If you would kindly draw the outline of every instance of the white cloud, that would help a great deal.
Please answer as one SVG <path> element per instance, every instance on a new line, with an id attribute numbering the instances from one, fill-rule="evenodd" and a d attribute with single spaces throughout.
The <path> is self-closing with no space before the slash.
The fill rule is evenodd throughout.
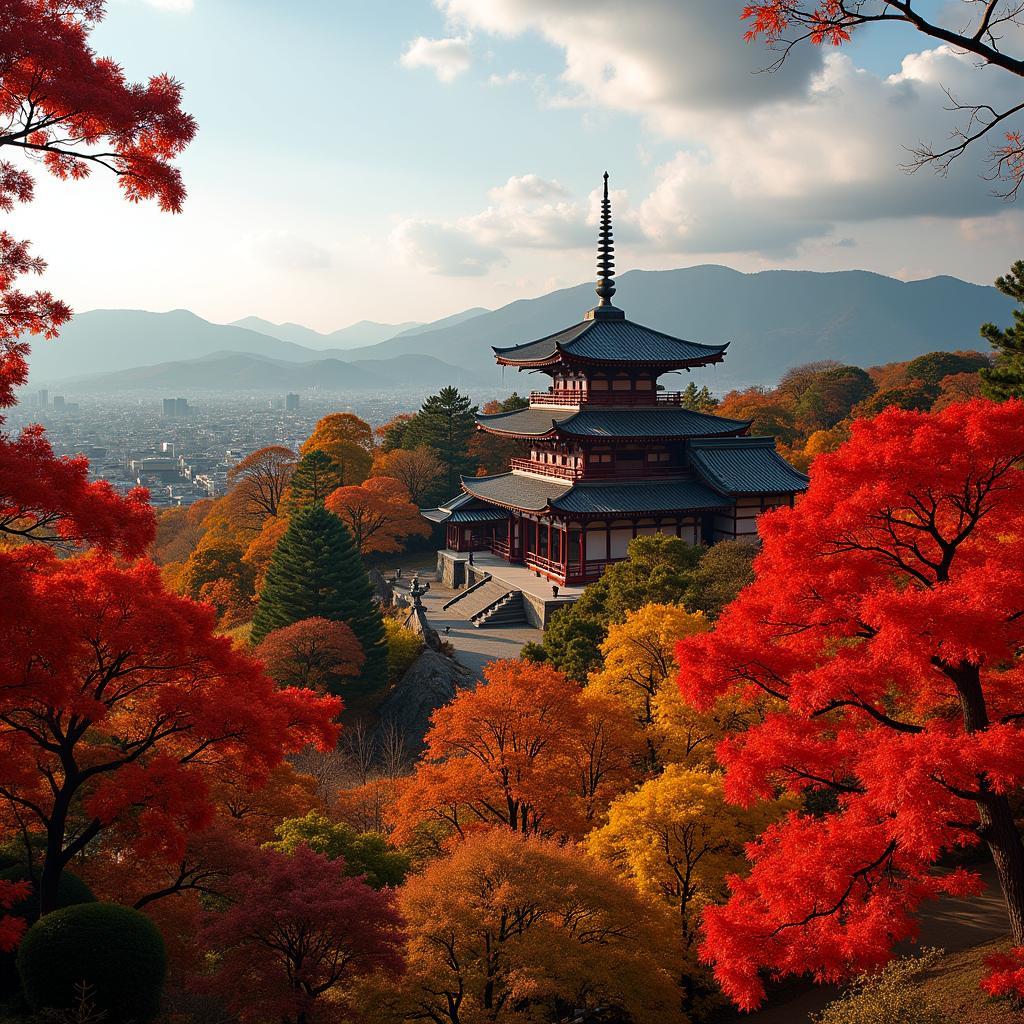
<path id="1" fill-rule="evenodd" d="M 468 37 L 454 37 L 438 39 L 431 39 L 421 36 L 410 43 L 400 59 L 401 65 L 409 69 L 426 68 L 433 71 L 441 82 L 450 83 L 470 68 L 472 59 Z"/>
<path id="2" fill-rule="evenodd" d="M 755 253 L 772 256 L 792 255 L 805 240 L 830 237 L 837 225 L 887 218 L 991 218 L 1003 210 L 986 185 L 984 142 L 955 163 L 947 177 L 936 176 L 928 167 L 911 176 L 902 172 L 911 147 L 923 142 L 943 147 L 954 125 L 944 88 L 966 102 L 980 97 L 997 108 L 1018 102 L 1013 76 L 994 73 L 981 78 L 970 60 L 945 46 L 907 55 L 898 74 L 884 78 L 857 67 L 845 51 L 811 47 L 795 50 L 777 74 L 757 73 L 773 56 L 761 46 L 742 41 L 741 0 L 634 0 L 626 17 L 618 0 L 434 0 L 451 22 L 469 31 L 507 37 L 535 32 L 563 51 L 562 92 L 544 98 L 548 104 L 633 113 L 658 134 L 681 144 L 678 153 L 655 169 L 651 193 L 637 205 L 636 222 L 651 250 L 681 253 Z"/>
<path id="3" fill-rule="evenodd" d="M 330 252 L 312 241 L 285 231 L 268 231 L 251 237 L 250 249 L 261 262 L 274 269 L 304 271 L 325 269 L 331 266 L 333 261 Z"/>
<path id="4" fill-rule="evenodd" d="M 505 250 L 543 250 L 558 251 L 595 246 L 601 192 L 597 188 L 580 201 L 561 183 L 531 173 L 513 177 L 488 191 L 489 204 L 479 212 L 449 222 L 409 219 L 400 224 L 393 238 L 405 261 L 430 272 L 451 275 L 482 274 L 509 261 Z M 630 206 L 625 193 L 613 191 L 617 240 L 637 239 L 637 214 Z"/>
<path id="5" fill-rule="evenodd" d="M 483 243 L 469 231 L 459 225 L 423 220 L 408 219 L 400 223 L 391 235 L 392 244 L 404 262 L 426 272 L 450 277 L 482 276 L 494 267 L 506 263 L 505 255 L 496 247 Z"/>
<path id="6" fill-rule="evenodd" d="M 536 32 L 566 53 L 562 79 L 566 92 L 562 103 L 575 97 L 610 108 L 638 113 L 670 135 L 685 129 L 685 112 L 695 109 L 720 110 L 770 103 L 801 92 L 812 74 L 821 66 L 822 52 L 819 48 L 798 49 L 780 72 L 771 75 L 757 74 L 769 62 L 762 47 L 744 45 L 740 17 L 743 0 L 632 0 L 628 5 L 616 0 L 434 0 L 453 24 L 506 37 Z"/>

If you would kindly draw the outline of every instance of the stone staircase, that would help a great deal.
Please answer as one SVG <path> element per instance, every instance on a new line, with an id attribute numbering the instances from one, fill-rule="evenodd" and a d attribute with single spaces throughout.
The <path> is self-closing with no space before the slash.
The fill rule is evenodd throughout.
<path id="1" fill-rule="evenodd" d="M 468 619 L 475 627 L 521 625 L 527 622 L 521 591 L 495 580 L 489 575 L 445 604 L 443 610 L 454 609 L 456 613 Z"/>

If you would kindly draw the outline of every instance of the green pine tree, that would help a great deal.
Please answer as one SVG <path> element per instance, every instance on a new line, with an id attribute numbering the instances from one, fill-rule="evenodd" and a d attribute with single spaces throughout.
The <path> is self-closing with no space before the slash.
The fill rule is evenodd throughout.
<path id="1" fill-rule="evenodd" d="M 368 576 L 348 530 L 341 520 L 327 511 L 320 502 L 300 509 L 292 516 L 288 529 L 276 547 L 270 561 L 252 627 L 252 643 L 258 643 L 271 631 L 310 617 L 319 617 L 347 623 L 361 643 L 366 659 L 361 676 L 361 688 L 369 692 L 382 688 L 387 680 L 387 648 L 380 609 L 374 600 Z"/>
<path id="2" fill-rule="evenodd" d="M 704 413 L 711 413 L 718 406 L 719 402 L 711 393 L 706 385 L 699 388 L 691 380 L 682 393 L 682 407 L 689 410 Z"/>
<path id="3" fill-rule="evenodd" d="M 1019 307 L 1013 311 L 1013 325 L 1004 330 L 991 323 L 983 324 L 979 333 L 996 350 L 992 367 L 980 369 L 983 393 L 988 397 L 998 401 L 1024 396 L 1024 260 L 1017 260 L 1013 264 L 1008 274 L 997 279 L 995 285 L 999 291 L 1016 301 Z"/>
<path id="4" fill-rule="evenodd" d="M 328 495 L 342 485 L 342 475 L 339 469 L 329 455 L 320 449 L 314 449 L 300 458 L 290 482 L 290 487 L 285 503 L 287 511 L 291 512 L 325 500 Z"/>
<path id="5" fill-rule="evenodd" d="M 455 387 L 447 386 L 437 394 L 427 398 L 418 414 L 408 425 L 404 443 L 406 447 L 425 445 L 435 450 L 446 469 L 445 485 L 448 493 L 452 494 L 458 491 L 462 474 L 470 472 L 472 463 L 468 456 L 468 445 L 475 428 L 476 405 L 472 407 L 470 397 L 461 395 Z"/>

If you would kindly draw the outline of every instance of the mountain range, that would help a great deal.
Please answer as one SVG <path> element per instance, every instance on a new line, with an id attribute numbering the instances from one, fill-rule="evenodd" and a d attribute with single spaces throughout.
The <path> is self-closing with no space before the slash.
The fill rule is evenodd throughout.
<path id="1" fill-rule="evenodd" d="M 495 367 L 490 346 L 507 346 L 532 340 L 575 323 L 596 302 L 592 285 L 585 284 L 514 302 L 493 311 L 474 308 L 428 324 L 377 324 L 364 321 L 328 335 L 294 324 L 275 325 L 252 316 L 226 325 L 213 324 L 183 309 L 165 313 L 123 310 L 97 310 L 77 315 L 57 341 L 34 344 L 31 366 L 33 384 L 70 380 L 94 390 L 239 389 L 295 390 L 310 386 L 339 391 L 434 387 L 444 383 L 511 389 L 516 384 Z M 944 276 L 907 282 L 868 272 L 768 271 L 746 274 L 722 266 L 707 265 L 668 271 L 629 271 L 620 277 L 615 302 L 634 320 L 676 336 L 711 344 L 731 342 L 724 364 L 697 372 L 697 381 L 717 390 L 748 384 L 773 384 L 789 366 L 821 359 L 834 359 L 863 366 L 908 359 L 929 351 L 981 347 L 978 326 L 986 320 L 1008 325 L 1013 303 L 995 289 Z"/>
<path id="2" fill-rule="evenodd" d="M 410 322 L 399 324 L 387 324 L 364 320 L 327 334 L 322 333 L 296 323 L 275 324 L 255 316 L 246 317 L 229 325 L 255 331 L 265 335 L 313 349 L 338 351 L 374 345 L 400 335 L 412 336 L 432 330 L 450 326 L 489 311 L 482 307 L 476 307 L 430 323 Z"/>

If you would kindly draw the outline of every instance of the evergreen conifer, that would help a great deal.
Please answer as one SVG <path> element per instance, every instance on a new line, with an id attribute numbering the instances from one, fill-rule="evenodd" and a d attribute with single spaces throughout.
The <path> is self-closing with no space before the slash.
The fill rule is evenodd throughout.
<path id="1" fill-rule="evenodd" d="M 427 398 L 418 414 L 409 422 L 404 441 L 406 447 L 425 445 L 435 450 L 446 469 L 446 489 L 450 495 L 458 490 L 462 474 L 470 471 L 472 462 L 468 455 L 469 442 L 474 432 L 477 408 L 453 386 L 447 386 L 438 393 Z"/>
<path id="2" fill-rule="evenodd" d="M 979 333 L 995 350 L 994 364 L 991 368 L 981 369 L 982 391 L 987 397 L 1001 401 L 1016 397 L 1024 397 L 1024 260 L 1016 260 L 1007 275 L 997 278 L 995 285 L 1000 292 L 1017 301 L 1019 307 L 1013 311 L 1013 325 L 1004 330 L 991 323 L 983 324 Z"/>
<path id="3" fill-rule="evenodd" d="M 290 483 L 290 487 L 285 504 L 290 513 L 302 508 L 325 500 L 328 495 L 343 484 L 342 477 L 339 469 L 327 453 L 319 449 L 313 449 L 300 458 Z"/>
<path id="4" fill-rule="evenodd" d="M 251 638 L 257 644 L 271 631 L 311 617 L 319 617 L 347 623 L 359 640 L 366 658 L 360 678 L 362 689 L 372 691 L 383 687 L 387 680 L 387 653 L 382 618 L 365 569 L 348 530 L 339 518 L 328 512 L 320 502 L 299 509 L 292 517 L 288 529 L 278 544 L 271 558 L 254 619 Z"/>

